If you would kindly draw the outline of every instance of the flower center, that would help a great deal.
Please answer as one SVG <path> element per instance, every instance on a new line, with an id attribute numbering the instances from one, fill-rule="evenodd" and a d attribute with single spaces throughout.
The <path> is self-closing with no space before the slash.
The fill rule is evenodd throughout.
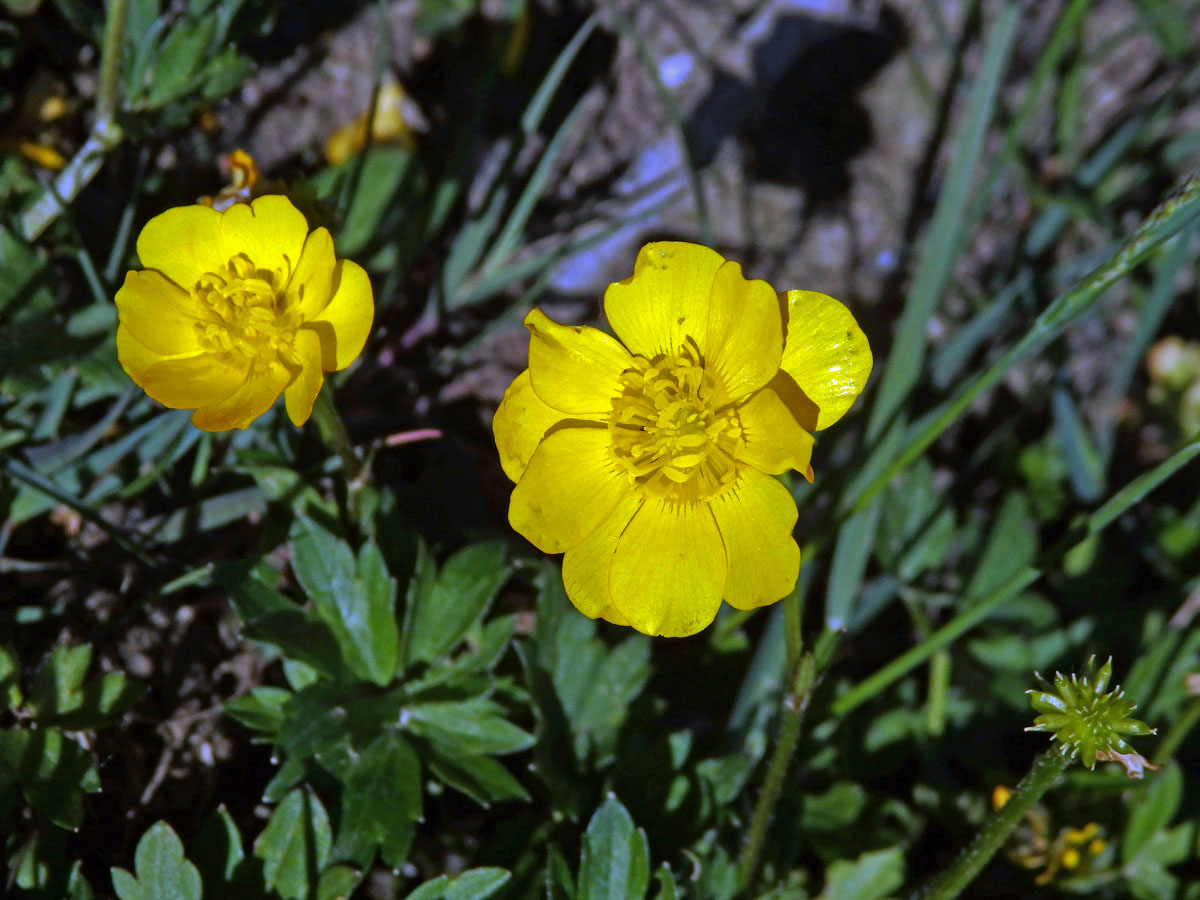
<path id="1" fill-rule="evenodd" d="M 202 275 L 191 291 L 204 313 L 195 326 L 202 349 L 227 356 L 231 361 L 249 364 L 253 370 L 264 371 L 281 359 L 292 365 L 298 365 L 293 349 L 295 332 L 301 323 L 299 314 L 287 289 L 291 271 L 283 269 L 270 270 L 259 268 L 244 254 L 238 254 L 219 270 Z"/>
<path id="2" fill-rule="evenodd" d="M 729 487 L 736 478 L 738 465 L 733 455 L 742 433 L 740 421 L 717 381 L 704 369 L 696 343 L 690 337 L 680 353 L 659 355 L 651 360 L 635 354 L 632 366 L 621 375 L 621 392 L 614 400 L 608 424 L 614 456 L 634 484 L 648 494 L 676 500 L 701 500 L 711 498 Z"/>

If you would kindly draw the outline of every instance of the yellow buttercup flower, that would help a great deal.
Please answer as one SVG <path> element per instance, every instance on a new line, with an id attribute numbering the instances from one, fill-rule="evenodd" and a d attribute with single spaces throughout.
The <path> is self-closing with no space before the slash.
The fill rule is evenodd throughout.
<path id="1" fill-rule="evenodd" d="M 258 198 L 251 204 L 235 203 L 223 212 L 201 205 L 173 208 L 151 219 L 138 237 L 137 252 L 145 270 L 129 272 L 116 297 L 119 319 L 117 350 L 122 367 L 147 394 L 169 408 L 193 409 L 192 424 L 208 432 L 247 427 L 283 394 L 290 419 L 298 426 L 308 419 L 327 372 L 346 368 L 362 351 L 374 313 L 372 289 L 365 271 L 351 260 L 336 260 L 332 239 L 325 227 L 309 232 L 307 221 L 285 196 L 272 195 Z"/>
<path id="2" fill-rule="evenodd" d="M 543 552 L 564 553 L 563 577 L 568 596 L 581 612 L 654 635 L 690 635 L 712 623 L 722 600 L 742 610 L 777 602 L 793 589 L 799 570 L 799 549 L 792 535 L 798 512 L 789 491 L 774 477 L 792 468 L 811 480 L 812 431 L 830 426 L 848 410 L 869 376 L 873 359 L 865 336 L 846 307 L 824 294 L 796 290 L 778 294 L 765 281 L 744 279 L 739 265 L 700 245 L 656 242 L 641 249 L 632 277 L 609 286 L 605 296 L 605 313 L 619 340 L 595 328 L 558 325 L 535 308 L 524 321 L 530 332 L 529 366 L 508 388 L 492 423 L 502 466 L 515 485 L 509 508 L 510 524 Z"/>

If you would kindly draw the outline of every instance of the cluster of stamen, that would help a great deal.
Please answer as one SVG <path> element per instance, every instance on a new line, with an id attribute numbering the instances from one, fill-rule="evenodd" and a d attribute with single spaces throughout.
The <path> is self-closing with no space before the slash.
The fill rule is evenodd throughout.
<path id="1" fill-rule="evenodd" d="M 696 342 L 689 338 L 678 354 L 662 354 L 651 359 L 635 354 L 632 366 L 621 375 L 621 391 L 614 400 L 609 426 L 614 456 L 634 484 L 648 494 L 678 500 L 699 500 L 713 497 L 731 485 L 738 474 L 733 452 L 742 438 L 738 417 L 711 373 L 705 371 Z"/>
<path id="2" fill-rule="evenodd" d="M 284 269 L 270 270 L 259 268 L 244 254 L 237 254 L 220 271 L 206 273 L 197 282 L 192 290 L 203 316 L 194 326 L 201 346 L 207 351 L 227 356 L 231 361 L 248 362 L 253 370 L 262 371 L 282 360 L 294 364 L 293 342 L 296 330 L 302 322 L 287 290 L 291 272 Z"/>

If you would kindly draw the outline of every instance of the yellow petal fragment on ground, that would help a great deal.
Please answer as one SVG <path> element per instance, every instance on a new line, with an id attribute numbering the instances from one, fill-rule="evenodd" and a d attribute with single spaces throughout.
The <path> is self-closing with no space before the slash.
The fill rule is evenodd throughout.
<path id="1" fill-rule="evenodd" d="M 637 494 L 629 493 L 624 495 L 609 517 L 578 546 L 565 553 L 562 565 L 562 576 L 567 595 L 579 611 L 590 618 L 603 618 L 615 624 L 628 625 L 628 620 L 613 606 L 609 586 L 610 573 L 617 544 L 623 532 L 644 501 Z"/>
<path id="2" fill-rule="evenodd" d="M 292 350 L 301 362 L 301 368 L 291 383 L 284 390 L 286 410 L 290 419 L 295 426 L 302 426 L 310 417 L 315 400 L 323 385 L 324 379 L 321 366 L 322 352 L 320 340 L 315 331 L 307 329 L 299 329 L 296 334 Z"/>
<path id="3" fill-rule="evenodd" d="M 209 353 L 197 356 L 161 361 L 149 367 L 144 373 L 142 386 L 148 395 L 170 409 L 191 409 L 218 403 L 233 395 L 247 379 L 247 369 L 227 364 Z"/>
<path id="4" fill-rule="evenodd" d="M 163 356 L 173 356 L 198 352 L 201 348 L 197 333 L 199 309 L 189 294 L 156 270 L 128 271 L 123 285 L 118 291 L 115 298 L 121 327 L 130 331 L 133 337 L 150 350 Z"/>
<path id="5" fill-rule="evenodd" d="M 290 373 L 283 366 L 272 366 L 264 371 L 252 374 L 235 393 L 222 402 L 196 409 L 191 420 L 195 427 L 209 431 L 222 431 L 234 428 L 245 428 L 272 406 L 291 379 Z"/>
<path id="6" fill-rule="evenodd" d="M 534 452 L 549 428 L 564 419 L 564 414 L 545 403 L 533 390 L 529 370 L 525 369 L 508 387 L 493 419 L 493 431 L 503 470 L 513 483 L 519 481 Z"/>
<path id="7" fill-rule="evenodd" d="M 543 401 L 555 408 L 574 415 L 608 413 L 620 388 L 619 376 L 633 364 L 630 355 L 615 338 L 597 329 L 584 326 L 565 326 L 554 322 L 538 309 L 534 309 L 525 317 L 525 324 L 531 334 L 529 352 L 529 368 L 533 387 Z"/>
<path id="8" fill-rule="evenodd" d="M 373 291 L 367 273 L 356 263 L 347 259 L 339 262 L 334 273 L 332 298 L 318 316 L 306 324 L 320 336 L 322 348 L 322 366 L 325 371 L 336 371 L 348 367 L 361 353 L 372 325 L 374 313 Z"/>
<path id="9" fill-rule="evenodd" d="M 787 312 L 787 335 L 780 367 L 792 376 L 805 393 L 821 409 L 815 428 L 821 430 L 836 422 L 850 408 L 865 385 L 872 370 L 873 358 L 867 338 L 846 306 L 829 296 L 815 292 L 792 290 L 780 295 Z"/>
<path id="10" fill-rule="evenodd" d="M 239 255 L 245 255 L 257 269 L 270 271 L 281 270 L 286 279 L 297 267 L 308 233 L 308 225 L 304 216 L 287 197 L 280 195 L 261 196 L 250 204 L 235 203 L 222 214 L 220 234 L 222 262 Z"/>
<path id="11" fill-rule="evenodd" d="M 600 426 L 575 425 L 551 431 L 538 445 L 510 498 L 509 521 L 513 528 L 544 552 L 560 553 L 578 546 L 606 519 L 629 489 L 628 477 L 617 471 L 611 457 L 607 428 Z"/>
<path id="12" fill-rule="evenodd" d="M 723 264 L 717 271 L 712 286 L 708 313 L 706 369 L 719 375 L 730 398 L 735 399 L 745 396 L 767 384 L 778 371 L 783 348 L 783 325 L 777 293 L 766 281 L 744 279 L 739 263 L 730 261 Z"/>
<path id="13" fill-rule="evenodd" d="M 803 396 L 786 374 L 780 373 L 771 383 L 754 394 L 738 408 L 737 412 L 742 425 L 744 444 L 737 454 L 738 460 L 774 476 L 790 469 L 806 473 L 810 464 L 814 442 L 813 436 L 797 418 L 797 396 L 803 401 Z M 815 407 L 810 403 L 801 408 L 801 415 L 809 421 L 815 420 Z M 793 395 L 791 404 L 783 398 Z"/>
<path id="14" fill-rule="evenodd" d="M 144 227 L 137 240 L 137 254 L 144 268 L 157 270 L 184 289 L 191 289 L 201 276 L 218 268 L 229 259 L 222 252 L 220 243 L 221 213 L 207 207 L 195 205 L 169 209 L 151 219 Z"/>
<path id="15" fill-rule="evenodd" d="M 327 307 L 333 294 L 335 273 L 337 265 L 333 242 L 328 230 L 322 227 L 315 230 L 308 235 L 289 285 L 290 290 L 298 296 L 298 311 L 303 322 L 315 318 Z"/>
<path id="16" fill-rule="evenodd" d="M 679 502 L 657 498 L 647 498 L 620 537 L 613 560 L 609 584 L 613 604 L 634 628 L 647 634 L 678 637 L 696 633 L 712 622 L 719 608 L 726 579 L 726 554 L 719 530 L 707 504 Z"/>
<path id="17" fill-rule="evenodd" d="M 734 489 L 713 498 L 710 506 L 723 540 L 728 560 L 728 571 L 723 600 L 739 609 L 750 609 L 772 603 L 789 594 L 794 587 L 799 572 L 800 552 L 792 534 L 797 518 L 797 507 L 790 493 L 777 479 L 750 468 L 744 468 Z"/>
<path id="18" fill-rule="evenodd" d="M 660 242 L 646 245 L 639 251 L 632 277 L 609 285 L 604 300 L 606 316 L 615 333 L 631 352 L 652 358 L 660 354 L 675 354 L 681 352 L 686 337 L 694 338 L 702 355 L 707 352 L 708 342 L 709 296 L 717 271 L 725 261 L 718 253 L 704 246 L 680 242 Z"/>

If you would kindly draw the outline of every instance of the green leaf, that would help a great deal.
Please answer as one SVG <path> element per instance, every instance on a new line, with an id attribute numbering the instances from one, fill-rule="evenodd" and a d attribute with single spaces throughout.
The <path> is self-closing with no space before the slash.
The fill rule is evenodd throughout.
<path id="1" fill-rule="evenodd" d="M 176 23 L 163 42 L 152 74 L 147 101 L 150 108 L 158 108 L 183 97 L 190 89 L 215 37 L 216 23 L 212 17 L 205 17 L 198 20 L 185 17 Z"/>
<path id="2" fill-rule="evenodd" d="M 475 697 L 465 701 L 422 703 L 408 707 L 409 725 L 413 732 L 429 740 L 450 755 L 463 756 L 486 754 L 502 755 L 528 749 L 534 742 L 534 736 L 504 719 L 504 707 L 484 697 Z"/>
<path id="3" fill-rule="evenodd" d="M 224 711 L 232 718 L 251 730 L 271 735 L 278 733 L 285 719 L 284 706 L 293 694 L 285 689 L 268 686 L 260 686 L 253 689 L 247 694 L 224 703 Z"/>
<path id="4" fill-rule="evenodd" d="M 326 623 L 294 608 L 268 614 L 246 624 L 242 632 L 246 638 L 273 645 L 290 658 L 303 662 L 329 679 L 342 680 L 345 676 L 345 668 L 338 644 Z"/>
<path id="5" fill-rule="evenodd" d="M 820 896 L 821 900 L 879 900 L 901 886 L 904 880 L 904 864 L 903 851 L 899 848 L 890 848 L 878 851 L 865 853 L 853 861 L 841 860 L 832 863 L 827 870 L 826 886 Z"/>
<path id="6" fill-rule="evenodd" d="M 55 729 L 17 730 L 0 731 L 0 786 L 5 780 L 18 783 L 26 801 L 42 815 L 60 828 L 76 830 L 83 822 L 83 794 L 99 792 L 100 788 L 99 776 L 92 763 L 91 754 L 72 739 Z"/>
<path id="7" fill-rule="evenodd" d="M 249 873 L 245 861 L 246 856 L 239 830 L 225 806 L 221 805 L 216 811 L 205 818 L 191 846 L 190 854 L 203 878 L 207 900 L 223 897 L 245 895 Z"/>
<path id="8" fill-rule="evenodd" d="M 316 796 L 302 789 L 295 789 L 286 796 L 276 809 L 255 844 L 254 855 L 262 861 L 265 884 L 286 900 L 307 900 L 310 888 L 315 883 L 329 856 L 331 841 L 329 815 Z"/>
<path id="9" fill-rule="evenodd" d="M 577 900 L 639 900 L 645 896 L 649 881 L 649 849 L 645 834 L 641 829 L 636 829 L 629 813 L 611 792 L 591 819 L 585 833 L 581 855 Z"/>
<path id="10" fill-rule="evenodd" d="M 454 877 L 444 875 L 427 882 L 408 895 L 406 900 L 483 900 L 491 896 L 510 880 L 512 874 L 504 869 L 496 867 L 481 867 L 474 869 L 469 869 Z"/>
<path id="11" fill-rule="evenodd" d="M 1179 809 L 1183 798 L 1184 779 L 1179 764 L 1170 764 L 1159 773 L 1151 774 L 1134 794 L 1122 844 L 1122 863 L 1127 864 L 1135 857 L 1155 834 L 1169 825 Z"/>
<path id="12" fill-rule="evenodd" d="M 345 865 L 334 865 L 323 871 L 317 883 L 316 890 L 316 900 L 346 900 L 362 880 L 363 875 L 359 870 Z"/>
<path id="13" fill-rule="evenodd" d="M 521 783 L 497 760 L 489 756 L 461 756 L 441 755 L 434 746 L 428 762 L 432 774 L 446 785 L 459 791 L 485 807 L 493 803 L 517 799 L 529 801 L 529 795 Z"/>
<path id="14" fill-rule="evenodd" d="M 1014 491 L 1005 497 L 994 517 L 994 524 L 982 554 L 972 574 L 965 591 L 966 596 L 979 597 L 993 590 L 1017 572 L 1034 561 L 1038 548 L 1038 532 L 1025 493 Z"/>
<path id="15" fill-rule="evenodd" d="M 452 555 L 446 562 L 435 580 L 422 584 L 420 578 L 414 580 L 409 599 L 411 608 L 406 625 L 406 665 L 421 661 L 433 661 L 452 648 L 486 609 L 509 576 L 502 542 L 494 541 L 468 546 Z"/>
<path id="16" fill-rule="evenodd" d="M 291 532 L 292 565 L 297 577 L 320 617 L 329 627 L 340 649 L 346 666 L 357 675 L 381 686 L 389 685 L 395 673 L 398 653 L 398 636 L 394 608 L 394 588 L 377 548 L 370 544 L 365 545 L 357 560 L 348 544 L 311 518 L 302 515 L 295 518 Z"/>
<path id="17" fill-rule="evenodd" d="M 135 875 L 117 867 L 111 870 L 114 889 L 120 900 L 201 900 L 202 883 L 198 868 L 185 858 L 182 841 L 167 823 L 160 821 L 147 830 L 138 843 L 135 854 Z"/>
<path id="18" fill-rule="evenodd" d="M 20 666 L 19 657 L 15 648 L 10 645 L 0 645 L 0 702 L 9 709 L 13 709 L 21 704 L 23 699 L 19 684 L 20 680 Z"/>
<path id="19" fill-rule="evenodd" d="M 655 874 L 655 876 L 659 883 L 659 890 L 654 900 L 679 900 L 680 896 L 675 881 L 672 870 L 664 863 Z"/>
<path id="20" fill-rule="evenodd" d="M 369 744 L 341 776 L 343 782 L 341 816 L 333 858 L 353 860 L 364 868 L 369 868 L 377 846 L 383 860 L 389 867 L 396 868 L 404 862 L 414 833 L 413 823 L 422 816 L 420 761 L 409 743 L 397 734 L 385 733 Z"/>

